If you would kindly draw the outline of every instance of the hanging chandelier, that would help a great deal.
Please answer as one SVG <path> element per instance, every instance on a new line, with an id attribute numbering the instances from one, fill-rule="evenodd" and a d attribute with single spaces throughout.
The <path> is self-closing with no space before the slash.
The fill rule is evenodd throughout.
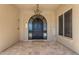
<path id="1" fill-rule="evenodd" d="M 41 12 L 39 8 L 39 4 L 36 4 L 36 9 L 34 11 L 35 14 L 38 15 L 41 13 Z"/>

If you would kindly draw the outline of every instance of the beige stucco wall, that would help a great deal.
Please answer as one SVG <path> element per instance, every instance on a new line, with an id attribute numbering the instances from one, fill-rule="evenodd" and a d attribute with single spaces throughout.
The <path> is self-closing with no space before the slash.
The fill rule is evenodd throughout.
<path id="1" fill-rule="evenodd" d="M 17 29 L 18 25 L 18 13 L 16 7 L 15 7 L 12 5 L 8 5 L 4 4 L 6 5 L 3 4 L 1 5 L 0 6 L 0 51 L 1 51 L 7 48 L 13 44 L 17 41 L 18 41 L 18 33 L 19 33 Z"/>
<path id="2" fill-rule="evenodd" d="M 57 10 L 57 34 L 58 32 L 58 16 L 62 14 L 68 10 L 72 8 L 73 12 L 72 19 L 72 26 L 73 38 L 70 38 L 62 36 L 57 35 L 58 39 L 57 41 L 61 42 L 61 43 L 70 48 L 76 52 L 79 53 L 79 5 L 72 4 L 74 5 L 61 5 Z"/>
<path id="3" fill-rule="evenodd" d="M 48 41 L 52 40 L 55 41 L 56 31 L 56 18 L 55 20 L 56 16 L 55 18 L 55 12 L 52 10 L 43 10 L 41 14 L 42 15 L 46 18 L 47 22 L 47 31 L 48 35 L 47 39 Z M 27 41 L 28 41 L 28 22 L 30 18 L 30 17 L 34 15 L 34 11 L 32 10 L 21 10 L 20 13 L 20 40 Z M 27 29 L 25 26 L 26 22 L 27 24 Z"/>

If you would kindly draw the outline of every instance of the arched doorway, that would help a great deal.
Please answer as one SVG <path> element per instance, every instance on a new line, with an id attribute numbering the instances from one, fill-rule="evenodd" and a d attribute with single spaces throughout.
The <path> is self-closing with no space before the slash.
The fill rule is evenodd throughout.
<path id="1" fill-rule="evenodd" d="M 29 20 L 28 25 L 28 36 L 29 40 L 32 39 L 30 40 L 34 39 L 38 39 L 36 40 L 43 39 L 47 39 L 47 22 L 44 16 L 40 15 L 36 15 L 32 16 Z"/>

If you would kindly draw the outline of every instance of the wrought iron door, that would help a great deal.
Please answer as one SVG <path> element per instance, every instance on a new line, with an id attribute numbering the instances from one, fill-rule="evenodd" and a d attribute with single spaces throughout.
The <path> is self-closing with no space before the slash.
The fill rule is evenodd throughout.
<path id="1" fill-rule="evenodd" d="M 41 19 L 39 18 L 37 18 L 33 21 L 32 26 L 33 31 L 32 34 L 32 39 L 43 39 L 43 23 Z"/>

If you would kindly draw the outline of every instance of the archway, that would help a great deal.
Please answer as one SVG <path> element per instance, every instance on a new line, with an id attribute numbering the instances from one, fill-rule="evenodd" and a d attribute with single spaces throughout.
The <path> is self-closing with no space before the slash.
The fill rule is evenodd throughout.
<path id="1" fill-rule="evenodd" d="M 43 39 L 47 39 L 47 22 L 44 16 L 40 15 L 36 15 L 32 16 L 29 20 L 28 25 L 28 38 L 29 40 L 32 39 L 30 40 L 34 39 L 38 39 L 36 40 Z"/>

